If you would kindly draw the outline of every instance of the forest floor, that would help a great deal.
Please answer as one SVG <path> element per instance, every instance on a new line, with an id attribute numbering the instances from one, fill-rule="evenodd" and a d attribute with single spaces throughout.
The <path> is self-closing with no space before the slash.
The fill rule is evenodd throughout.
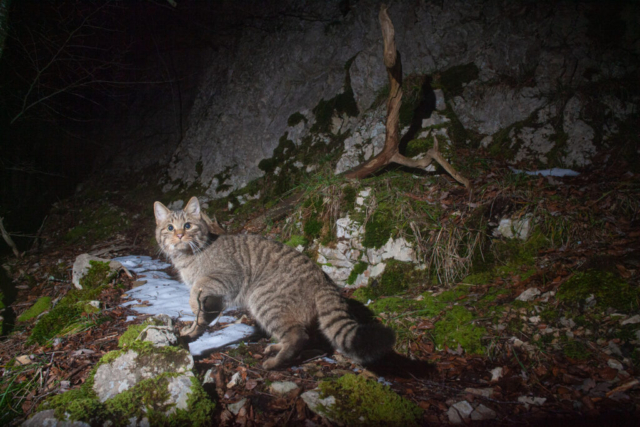
<path id="1" fill-rule="evenodd" d="M 594 170 L 569 178 L 530 176 L 489 168 L 475 179 L 473 196 L 443 177 L 402 189 L 406 199 L 437 206 L 439 230 L 470 230 L 475 211 L 494 227 L 502 216 L 532 217 L 532 229 L 526 240 L 494 238 L 491 228 L 482 228 L 485 237 L 465 274 L 452 275 L 446 268 L 446 256 L 431 251 L 425 257 L 432 269 L 420 274 L 399 267 L 394 278 L 404 285 L 393 294 L 383 291 L 344 291 L 367 305 L 378 319 L 396 330 L 398 355 L 366 368 L 324 348 L 309 349 L 290 368 L 268 372 L 260 368 L 267 337 L 196 359 L 195 367 L 201 379 L 207 371 L 214 380 L 207 390 L 218 404 L 212 425 L 332 425 L 309 409 L 299 395 L 350 373 L 380 382 L 421 409 L 417 425 L 478 422 L 485 424 L 557 424 L 630 425 L 640 418 L 640 183 L 635 175 L 618 169 Z M 109 258 L 126 255 L 158 255 L 151 242 L 154 224 L 151 215 L 151 200 L 137 200 L 148 205 L 145 211 L 130 202 L 138 197 L 109 190 L 96 195 L 72 198 L 56 205 L 40 238 L 46 243 L 17 259 L 4 260 L 15 291 L 3 289 L 6 306 L 0 350 L 0 423 L 19 424 L 48 396 L 81 386 L 101 356 L 114 349 L 134 309 L 120 307 L 125 293 L 139 277 L 115 277 L 96 298 L 102 303 L 103 310 L 82 313 L 72 327 L 41 343 L 29 341 L 38 317 L 21 316 L 44 295 L 54 300 L 72 290 L 71 267 L 77 255 L 90 251 Z M 228 230 L 239 231 L 260 213 L 246 209 L 246 215 L 224 214 L 222 223 Z M 291 238 L 286 221 L 275 219 L 257 231 L 284 240 Z M 285 394 L 276 394 L 270 386 L 279 381 L 292 381 L 298 387 Z M 92 223 L 100 214 L 100 204 L 120 213 L 100 216 L 108 231 L 102 231 Z M 379 177 L 368 183 L 393 188 L 394 178 Z M 436 232 L 420 244 L 444 247 Z M 463 234 L 455 244 L 468 244 Z M 366 395 L 355 405 L 366 406 Z M 405 181 L 410 174 L 394 175 Z M 236 372 L 240 378 L 229 383 Z M 144 315 L 132 321 L 142 323 Z"/>

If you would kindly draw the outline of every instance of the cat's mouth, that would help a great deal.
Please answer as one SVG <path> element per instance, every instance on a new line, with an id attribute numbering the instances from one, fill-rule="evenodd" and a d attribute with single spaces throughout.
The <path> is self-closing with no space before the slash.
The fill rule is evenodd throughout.
<path id="1" fill-rule="evenodd" d="M 192 240 L 187 240 L 181 239 L 183 240 L 178 240 L 173 242 L 172 246 L 173 246 L 175 250 L 179 251 L 186 252 L 196 253 L 198 249 L 196 243 Z"/>

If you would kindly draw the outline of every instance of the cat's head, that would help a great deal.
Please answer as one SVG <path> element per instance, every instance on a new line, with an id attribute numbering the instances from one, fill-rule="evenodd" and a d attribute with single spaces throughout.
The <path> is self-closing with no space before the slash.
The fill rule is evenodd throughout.
<path id="1" fill-rule="evenodd" d="M 156 221 L 156 238 L 160 247 L 165 253 L 171 257 L 187 254 L 194 254 L 207 245 L 210 238 L 210 229 L 206 219 L 206 215 L 201 211 L 199 202 L 196 197 L 192 197 L 184 208 L 185 209 L 173 211 L 169 209 L 161 203 L 156 201 L 154 204 L 154 210 Z"/>

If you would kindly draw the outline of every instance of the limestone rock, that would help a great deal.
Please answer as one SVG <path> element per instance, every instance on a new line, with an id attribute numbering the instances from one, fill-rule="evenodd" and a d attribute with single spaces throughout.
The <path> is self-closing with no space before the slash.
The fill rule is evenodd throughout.
<path id="1" fill-rule="evenodd" d="M 181 350 L 162 351 L 154 353 L 140 354 L 133 349 L 125 352 L 110 362 L 99 366 L 94 377 L 93 389 L 101 402 L 133 387 L 141 381 L 146 379 L 153 378 L 165 372 L 183 374 L 192 376 L 193 358 L 186 350 Z"/>
<path id="2" fill-rule="evenodd" d="M 336 402 L 335 396 L 329 396 L 325 398 L 320 398 L 320 393 L 317 389 L 315 390 L 311 390 L 304 393 L 300 396 L 304 401 L 312 412 L 316 413 L 322 416 L 330 419 L 326 414 L 325 408 L 331 408 Z"/>
<path id="3" fill-rule="evenodd" d="M 126 269 L 119 261 L 115 261 L 107 259 L 101 258 L 86 253 L 78 256 L 74 262 L 72 270 L 72 282 L 77 289 L 82 289 L 82 285 L 80 283 L 80 279 L 86 275 L 90 268 L 90 261 L 96 261 L 105 262 L 109 263 L 110 267 L 113 271 L 118 271 L 122 269 Z"/>
<path id="4" fill-rule="evenodd" d="M 470 418 L 475 421 L 480 421 L 484 420 L 495 419 L 497 415 L 496 412 L 482 404 L 479 404 L 471 414 Z"/>
<path id="5" fill-rule="evenodd" d="M 541 294 L 541 292 L 536 288 L 529 288 L 521 293 L 516 299 L 517 300 L 521 301 L 526 302 L 534 300 L 537 296 Z"/>
<path id="6" fill-rule="evenodd" d="M 499 225 L 494 231 L 494 236 L 502 236 L 508 238 L 517 238 L 521 240 L 526 240 L 528 237 L 531 229 L 532 215 L 526 215 L 523 219 L 515 220 L 508 218 L 501 219 Z"/>
<path id="7" fill-rule="evenodd" d="M 286 394 L 294 390 L 299 388 L 299 386 L 293 382 L 289 381 L 278 381 L 280 382 L 275 382 L 271 384 L 269 388 L 271 392 L 277 395 L 281 395 Z"/>

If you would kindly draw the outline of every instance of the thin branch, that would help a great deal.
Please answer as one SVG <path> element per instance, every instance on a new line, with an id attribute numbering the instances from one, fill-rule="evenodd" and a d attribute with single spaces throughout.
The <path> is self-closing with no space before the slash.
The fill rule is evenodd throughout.
<path id="1" fill-rule="evenodd" d="M 5 229 L 3 223 L 4 218 L 0 216 L 0 232 L 2 236 L 5 241 L 11 248 L 15 256 L 19 258 L 20 257 L 20 253 L 12 239 Z"/>

